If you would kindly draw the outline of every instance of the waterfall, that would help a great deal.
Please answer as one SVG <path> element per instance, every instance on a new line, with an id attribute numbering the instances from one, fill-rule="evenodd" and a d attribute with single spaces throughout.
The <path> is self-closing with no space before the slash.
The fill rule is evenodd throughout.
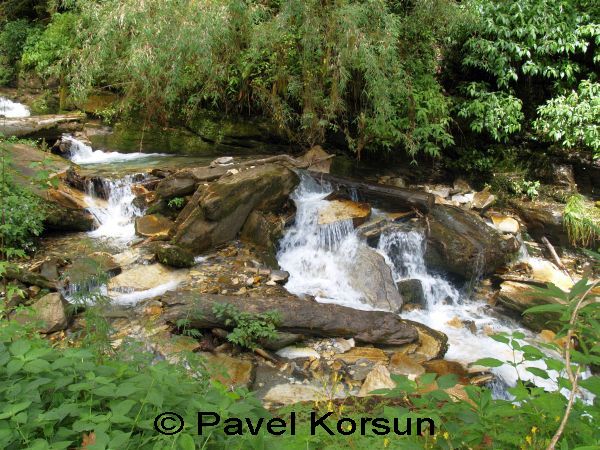
<path id="1" fill-rule="evenodd" d="M 131 203 L 135 197 L 132 191 L 131 187 L 134 181 L 135 175 L 128 175 L 123 178 L 115 180 L 101 180 L 103 192 L 108 193 L 108 200 L 104 201 L 96 194 L 93 182 L 88 182 L 86 199 L 89 205 L 88 209 L 96 219 L 100 226 L 96 229 L 90 232 L 90 236 L 100 238 L 110 238 L 119 243 L 125 243 L 129 242 L 135 238 L 135 228 L 134 223 L 135 217 L 142 215 L 142 211 Z"/>
<path id="2" fill-rule="evenodd" d="M 69 153 L 71 161 L 78 164 L 87 164 L 110 163 L 122 162 L 157 156 L 164 156 L 164 154 L 150 153 L 143 153 L 139 152 L 133 153 L 106 152 L 101 150 L 95 150 L 90 146 L 79 140 L 69 135 L 64 135 L 61 139 L 69 144 Z"/>
<path id="3" fill-rule="evenodd" d="M 497 317 L 486 303 L 469 298 L 469 293 L 463 289 L 459 289 L 441 275 L 429 272 L 425 263 L 425 239 L 423 234 L 417 230 L 404 231 L 396 229 L 382 233 L 376 250 L 384 257 L 392 272 L 395 281 L 406 279 L 419 279 L 423 287 L 427 308 L 402 313 L 402 317 L 422 323 L 447 335 L 449 343 L 446 359 L 468 364 L 480 358 L 493 357 L 502 360 L 513 360 L 512 350 L 508 346 L 490 338 L 487 333 L 520 331 L 526 336 L 525 341 L 535 344 L 535 335 L 511 319 Z M 319 211 L 327 205 L 325 198 L 331 191 L 330 187 L 321 185 L 308 176 L 301 175 L 301 183 L 292 196 L 297 208 L 295 223 L 284 234 L 277 257 L 281 268 L 291 273 L 285 289 L 296 295 L 310 294 L 321 302 L 332 302 L 359 309 L 371 309 L 361 301 L 361 293 L 351 288 L 348 272 L 343 267 L 351 264 L 359 247 L 368 245 L 354 233 L 351 221 L 337 223 L 326 226 L 318 224 Z M 492 388 L 496 397 L 506 396 L 505 385 L 514 385 L 518 377 L 524 380 L 531 380 L 537 385 L 549 390 L 556 390 L 556 373 L 550 370 L 551 378 L 546 380 L 533 376 L 525 367 L 545 368 L 544 362 L 530 361 L 520 367 L 518 372 L 512 367 L 505 365 L 492 369 L 499 379 Z"/>
<path id="4" fill-rule="evenodd" d="M 13 118 L 18 118 L 29 117 L 30 113 L 29 109 L 25 105 L 18 103 L 12 101 L 2 97 L 0 97 L 0 117 Z"/>

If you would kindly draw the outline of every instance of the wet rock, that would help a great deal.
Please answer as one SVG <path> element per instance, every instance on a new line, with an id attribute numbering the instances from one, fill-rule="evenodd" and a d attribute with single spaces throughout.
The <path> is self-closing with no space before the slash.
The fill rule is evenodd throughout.
<path id="1" fill-rule="evenodd" d="M 563 221 L 564 205 L 556 202 L 535 200 L 537 201 L 526 201 L 513 199 L 509 202 L 514 208 L 527 227 L 527 231 L 534 237 L 538 239 L 545 236 L 552 241 L 564 245 L 568 245 L 568 238 L 563 227 Z"/>
<path id="2" fill-rule="evenodd" d="M 223 178 L 206 186 L 200 186 L 190 201 L 177 218 L 174 242 L 188 248 L 194 252 L 200 252 L 235 238 L 250 214 L 253 210 L 272 211 L 279 209 L 286 201 L 298 182 L 298 176 L 287 168 L 274 164 L 267 164 L 243 171 L 238 174 Z"/>
<path id="3" fill-rule="evenodd" d="M 353 260 L 347 262 L 346 269 L 351 287 L 361 294 L 364 302 L 375 308 L 393 312 L 398 312 L 402 309 L 403 302 L 402 298 L 394 282 L 391 270 L 385 261 L 384 257 L 373 249 L 367 246 L 360 246 L 357 251 Z"/>
<path id="4" fill-rule="evenodd" d="M 372 362 L 384 364 L 388 364 L 388 356 L 381 349 L 370 347 L 355 347 L 344 353 L 336 355 L 335 358 L 340 360 L 348 364 L 352 364 L 364 359 Z"/>
<path id="5" fill-rule="evenodd" d="M 187 270 L 171 270 L 160 264 L 153 264 L 151 265 L 145 265 L 135 266 L 125 270 L 120 274 L 110 280 L 109 285 L 109 291 L 113 291 L 123 293 L 128 293 L 136 291 L 143 291 L 151 289 L 168 282 L 174 283 L 183 281 L 186 278 Z"/>
<path id="6" fill-rule="evenodd" d="M 475 193 L 474 197 L 473 195 L 472 207 L 477 210 L 484 211 L 488 208 L 493 204 L 495 200 L 495 196 L 489 192 L 487 188 L 482 191 Z"/>
<path id="7" fill-rule="evenodd" d="M 556 299 L 542 296 L 535 291 L 530 284 L 510 281 L 506 281 L 501 284 L 498 299 L 500 303 L 509 309 L 521 314 L 528 308 L 539 305 L 558 303 Z M 557 330 L 559 326 L 558 321 L 559 315 L 555 313 L 543 313 L 539 314 L 530 314 L 522 315 L 522 320 L 525 325 L 534 330 L 538 331 L 547 328 L 553 330 Z"/>
<path id="8" fill-rule="evenodd" d="M 467 205 L 473 202 L 474 194 L 454 194 L 456 195 L 452 195 L 451 200 L 453 203 L 457 203 L 459 205 Z"/>
<path id="9" fill-rule="evenodd" d="M 328 202 L 326 208 L 320 211 L 318 221 L 319 225 L 325 225 L 348 220 L 352 220 L 354 227 L 360 226 L 369 219 L 371 212 L 370 204 L 354 202 L 350 200 L 333 200 Z"/>
<path id="10" fill-rule="evenodd" d="M 506 233 L 517 234 L 520 228 L 518 221 L 511 217 L 498 214 L 490 214 L 490 218 L 494 226 L 501 232 Z"/>
<path id="11" fill-rule="evenodd" d="M 417 279 L 408 279 L 404 280 L 401 280 L 396 283 L 396 285 L 405 304 L 414 304 L 419 305 L 424 308 L 426 308 L 427 304 L 421 280 Z"/>
<path id="12" fill-rule="evenodd" d="M 367 376 L 358 394 L 359 397 L 363 397 L 369 395 L 376 395 L 371 393 L 374 391 L 382 389 L 393 389 L 396 385 L 394 381 L 391 378 L 389 370 L 385 366 L 381 365 L 375 367 Z"/>
<path id="13" fill-rule="evenodd" d="M 290 359 L 319 359 L 320 355 L 317 351 L 312 348 L 308 347 L 298 347 L 292 346 L 283 348 L 276 352 L 277 355 L 283 358 Z"/>
<path id="14" fill-rule="evenodd" d="M 227 386 L 247 386 L 250 384 L 252 377 L 253 365 L 251 361 L 233 357 L 223 354 L 198 353 L 206 358 L 206 367 L 208 372 L 212 378 L 217 380 Z"/>
<path id="15" fill-rule="evenodd" d="M 448 349 L 448 337 L 443 333 L 416 322 L 411 322 L 417 329 L 419 337 L 417 347 L 413 349 L 411 355 L 415 361 L 418 363 L 435 359 L 441 359 L 446 353 Z"/>
<path id="16" fill-rule="evenodd" d="M 224 165 L 232 165 L 234 160 L 234 158 L 230 156 L 223 156 L 225 157 L 221 157 L 217 158 L 210 163 L 209 167 L 214 167 Z"/>
<path id="17" fill-rule="evenodd" d="M 182 358 L 182 353 L 193 352 L 200 348 L 200 342 L 189 336 L 182 336 L 172 335 L 167 332 L 165 332 L 152 336 L 153 346 L 169 361 L 175 363 L 180 362 Z"/>
<path id="18" fill-rule="evenodd" d="M 468 377 L 468 373 L 466 369 L 459 362 L 440 359 L 423 362 L 423 365 L 428 373 L 435 373 L 441 376 L 452 374 L 457 375 L 461 382 L 466 382 Z"/>
<path id="19" fill-rule="evenodd" d="M 452 194 L 465 194 L 473 191 L 473 190 L 470 185 L 467 181 L 461 178 L 457 178 L 453 183 L 453 187 L 451 191 Z"/>
<path id="20" fill-rule="evenodd" d="M 451 189 L 450 187 L 442 185 L 434 185 L 436 186 L 426 187 L 426 191 L 442 199 L 449 197 Z"/>
<path id="21" fill-rule="evenodd" d="M 15 315 L 15 319 L 21 323 L 32 322 L 39 326 L 38 330 L 42 333 L 46 334 L 66 329 L 68 324 L 68 317 L 66 311 L 67 303 L 59 293 L 50 293 L 41 298 L 32 305 L 33 309 L 33 315 L 29 315 L 21 312 Z"/>
<path id="22" fill-rule="evenodd" d="M 278 284 L 282 284 L 282 285 L 286 283 L 290 276 L 289 272 L 281 270 L 274 270 L 270 272 L 269 277 L 269 281 L 272 281 Z"/>
<path id="23" fill-rule="evenodd" d="M 302 155 L 299 159 L 305 163 L 310 164 L 307 170 L 324 173 L 329 173 L 331 168 L 332 160 L 331 158 L 327 159 L 330 155 L 322 149 L 322 147 L 318 145 L 311 147 L 304 155 Z"/>
<path id="24" fill-rule="evenodd" d="M 395 352 L 392 356 L 389 363 L 388 368 L 391 373 L 399 375 L 404 375 L 408 377 L 413 380 L 417 378 L 421 374 L 425 373 L 425 369 L 422 365 L 417 363 L 411 358 L 405 354 L 399 352 Z"/>
<path id="25" fill-rule="evenodd" d="M 306 402 L 321 401 L 331 398 L 328 392 L 322 388 L 305 384 L 295 384 L 289 383 L 274 386 L 267 392 L 263 398 L 264 402 L 272 404 L 284 405 L 288 405 L 300 402 Z"/>
<path id="26" fill-rule="evenodd" d="M 573 170 L 573 166 L 564 164 L 552 164 L 552 178 L 551 182 L 555 184 L 560 186 L 566 190 L 575 192 L 577 191 L 577 187 Z"/>
<path id="27" fill-rule="evenodd" d="M 135 228 L 136 234 L 146 237 L 161 238 L 165 239 L 169 237 L 169 233 L 174 225 L 172 221 L 163 216 L 156 214 L 152 214 L 135 218 Z"/>
<path id="28" fill-rule="evenodd" d="M 285 224 L 281 217 L 271 213 L 258 211 L 255 210 L 250 213 L 241 231 L 240 239 L 252 242 L 266 250 L 268 258 L 267 263 L 272 267 L 278 267 L 276 258 L 277 246 L 278 241 L 282 237 Z"/>
<path id="29" fill-rule="evenodd" d="M 121 266 L 112 255 L 106 252 L 93 252 L 88 255 L 89 258 L 95 262 L 100 270 L 111 275 L 115 275 L 121 272 Z"/>
<path id="30" fill-rule="evenodd" d="M 57 281 L 59 277 L 58 267 L 58 261 L 55 259 L 50 259 L 43 262 L 40 268 L 40 274 L 44 277 L 52 281 Z"/>
<path id="31" fill-rule="evenodd" d="M 194 256 L 192 253 L 181 247 L 176 245 L 156 243 L 153 247 L 154 252 L 158 261 L 165 265 L 177 268 L 188 268 L 195 265 Z"/>
<path id="32" fill-rule="evenodd" d="M 55 291 L 57 288 L 54 282 L 39 274 L 34 273 L 23 268 L 11 264 L 6 266 L 5 272 L 4 276 L 9 280 L 16 280 L 28 286 L 34 285 L 41 288 Z"/>
<path id="33" fill-rule="evenodd" d="M 260 342 L 261 346 L 269 350 L 277 351 L 283 348 L 291 345 L 304 339 L 303 335 L 295 333 L 282 332 L 278 331 L 273 339 L 265 340 Z"/>
<path id="34" fill-rule="evenodd" d="M 68 114 L 59 114 L 37 115 L 20 118 L 4 118 L 0 123 L 0 134 L 9 137 L 13 136 L 26 138 L 44 139 L 48 142 L 54 142 L 66 133 L 70 134 L 83 129 L 83 122 L 85 118 L 85 114 L 79 113 L 72 113 Z"/>
<path id="35" fill-rule="evenodd" d="M 445 271 L 459 275 L 465 278 L 492 273 L 499 267 L 507 263 L 518 249 L 518 243 L 514 237 L 509 235 L 503 235 L 489 226 L 477 215 L 454 206 L 436 205 L 430 212 L 428 243 L 425 254 L 425 261 L 430 269 Z"/>

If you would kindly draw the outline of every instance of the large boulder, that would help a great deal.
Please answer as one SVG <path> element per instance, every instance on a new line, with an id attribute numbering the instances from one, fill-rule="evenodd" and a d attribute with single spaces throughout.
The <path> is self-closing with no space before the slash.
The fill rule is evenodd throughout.
<path id="1" fill-rule="evenodd" d="M 152 214 L 140 217 L 135 219 L 135 230 L 138 235 L 145 237 L 152 237 L 156 239 L 168 238 L 170 232 L 173 225 L 173 222 L 167 218 L 158 214 Z"/>
<path id="2" fill-rule="evenodd" d="M 18 312 L 15 318 L 19 322 L 23 323 L 32 321 L 37 326 L 39 331 L 46 334 L 66 329 L 68 324 L 68 317 L 66 309 L 68 304 L 59 293 L 50 293 L 41 298 L 33 304 L 33 315 L 26 312 Z"/>
<path id="3" fill-rule="evenodd" d="M 339 200 L 333 200 L 329 201 L 326 207 L 319 212 L 318 224 L 325 225 L 341 221 L 352 220 L 354 226 L 356 227 L 361 225 L 367 221 L 371 214 L 371 206 L 367 203 L 362 203 L 341 199 Z"/>
<path id="4" fill-rule="evenodd" d="M 418 279 L 405 279 L 397 282 L 396 284 L 401 296 L 403 300 L 406 304 L 411 304 L 418 305 L 423 308 L 427 308 L 427 303 L 423 286 L 422 281 Z"/>
<path id="5" fill-rule="evenodd" d="M 540 331 L 543 329 L 550 329 L 556 331 L 559 326 L 558 322 L 559 316 L 555 313 L 527 314 L 523 315 L 524 310 L 532 307 L 552 303 L 558 303 L 556 299 L 542 296 L 534 290 L 532 284 L 513 281 L 505 281 L 501 284 L 498 299 L 501 304 L 507 308 L 521 315 L 523 324 L 536 331 Z"/>
<path id="6" fill-rule="evenodd" d="M 391 270 L 387 264 L 383 256 L 373 249 L 367 246 L 359 246 L 359 247 L 354 257 L 351 261 L 347 261 L 346 269 L 351 287 L 361 294 L 364 302 L 377 309 L 394 312 L 398 312 L 402 309 L 403 300 L 394 282 Z"/>
<path id="7" fill-rule="evenodd" d="M 276 260 L 277 245 L 278 241 L 282 237 L 285 224 L 285 220 L 282 217 L 269 212 L 256 211 L 252 211 L 248 217 L 241 231 L 241 239 L 252 242 L 266 251 L 267 262 L 271 267 L 278 268 L 277 258 Z"/>
<path id="8" fill-rule="evenodd" d="M 535 200 L 537 201 L 526 201 L 513 199 L 510 203 L 527 226 L 527 230 L 531 236 L 538 239 L 545 236 L 554 242 L 560 243 L 560 245 L 568 245 L 568 238 L 566 232 L 563 226 L 563 219 L 564 205 L 556 202 Z"/>
<path id="9" fill-rule="evenodd" d="M 86 202 L 84 193 L 72 188 L 64 181 L 68 170 L 75 167 L 71 162 L 58 156 L 44 152 L 34 147 L 22 144 L 5 145 L 10 158 L 10 166 L 14 173 L 14 181 L 18 184 L 33 191 L 40 199 L 44 205 L 47 217 L 45 223 L 48 228 L 64 231 L 88 231 L 96 228 L 96 222 L 93 216 L 86 208 L 90 205 Z M 58 178 L 59 182 L 55 188 L 39 186 L 31 183 L 42 170 L 50 172 L 50 176 Z"/>
<path id="10" fill-rule="evenodd" d="M 438 270 L 446 271 L 467 278 L 492 273 L 499 267 L 507 263 L 511 257 L 518 249 L 518 243 L 512 235 L 503 235 L 488 225 L 477 215 L 454 206 L 444 205 L 436 205 L 430 210 L 429 221 L 429 230 L 425 260 L 428 266 Z"/>
<path id="11" fill-rule="evenodd" d="M 200 252 L 235 238 L 253 210 L 264 211 L 277 210 L 282 206 L 298 183 L 298 176 L 290 170 L 282 166 L 274 164 L 268 164 L 244 170 L 234 175 L 222 178 L 206 186 L 201 184 L 192 198 L 177 218 L 173 242 L 195 252 Z"/>
<path id="12" fill-rule="evenodd" d="M 226 167 L 218 166 L 211 167 L 207 166 L 206 167 L 188 168 L 179 170 L 174 173 L 169 175 L 158 183 L 156 187 L 156 195 L 162 199 L 167 199 L 189 195 L 194 193 L 201 182 L 207 182 L 217 179 L 226 173 L 228 169 Z"/>
<path id="13" fill-rule="evenodd" d="M 195 263 L 193 254 L 187 250 L 178 246 L 164 243 L 162 244 L 156 243 L 153 249 L 159 262 L 172 267 L 181 268 L 187 268 L 192 267 Z"/>

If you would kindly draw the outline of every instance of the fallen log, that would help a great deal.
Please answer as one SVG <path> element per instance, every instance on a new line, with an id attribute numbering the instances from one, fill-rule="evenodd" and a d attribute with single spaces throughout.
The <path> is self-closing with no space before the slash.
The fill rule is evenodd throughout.
<path id="1" fill-rule="evenodd" d="M 421 191 L 353 180 L 348 178 L 334 176 L 329 174 L 307 171 L 306 173 L 319 182 L 326 182 L 331 184 L 337 188 L 341 187 L 358 193 L 359 197 L 359 201 L 364 201 L 393 209 L 406 209 L 406 207 L 413 207 L 424 212 L 428 212 L 434 205 L 435 201 L 435 197 L 431 194 Z"/>
<path id="2" fill-rule="evenodd" d="M 82 130 L 85 114 L 81 113 L 71 113 L 69 114 L 43 115 L 20 118 L 4 118 L 0 120 L 0 133 L 7 137 L 23 137 L 41 139 L 45 139 L 52 142 L 60 138 L 63 133 L 70 133 Z"/>
<path id="3" fill-rule="evenodd" d="M 353 338 L 359 342 L 373 344 L 398 345 L 417 341 L 419 336 L 416 327 L 408 321 L 403 320 L 393 313 L 378 311 L 362 311 L 334 304 L 320 303 L 313 300 L 290 297 L 261 298 L 204 294 L 199 294 L 192 291 L 178 291 L 165 293 L 160 299 L 164 307 L 163 319 L 173 324 L 182 319 L 186 319 L 189 327 L 200 329 L 227 328 L 224 318 L 218 318 L 213 311 L 213 304 L 231 304 L 240 311 L 255 314 L 264 313 L 268 311 L 278 311 L 280 319 L 276 330 L 311 336 L 340 337 Z"/>

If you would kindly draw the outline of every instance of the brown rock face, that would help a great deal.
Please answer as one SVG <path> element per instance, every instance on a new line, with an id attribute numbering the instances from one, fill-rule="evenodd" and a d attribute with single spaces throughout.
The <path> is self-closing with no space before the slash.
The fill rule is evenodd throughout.
<path id="1" fill-rule="evenodd" d="M 253 210 L 266 211 L 280 208 L 299 181 L 295 173 L 284 167 L 274 164 L 268 164 L 243 171 L 231 176 L 222 178 L 206 186 L 201 185 L 177 218 L 174 242 L 195 252 L 200 252 L 235 238 Z"/>
<path id="2" fill-rule="evenodd" d="M 172 221 L 163 216 L 156 214 L 152 214 L 136 218 L 135 223 L 135 228 L 136 234 L 146 237 L 164 238 L 168 238 L 170 232 L 174 224 Z"/>
<path id="3" fill-rule="evenodd" d="M 52 293 L 46 295 L 33 304 L 34 313 L 32 317 L 24 314 L 18 313 L 15 319 L 22 323 L 30 321 L 34 321 L 39 324 L 39 331 L 42 333 L 50 333 L 66 329 L 68 324 L 68 318 L 65 309 L 67 303 L 59 293 Z"/>
<path id="4" fill-rule="evenodd" d="M 545 236 L 552 241 L 564 245 L 568 244 L 568 238 L 563 227 L 563 219 L 564 205 L 555 202 L 545 201 L 529 201 L 513 200 L 509 203 L 514 207 L 521 219 L 525 222 L 528 231 L 533 237 L 538 238 Z"/>
<path id="5" fill-rule="evenodd" d="M 533 290 L 530 284 L 511 281 L 505 281 L 501 284 L 498 299 L 502 305 L 514 311 L 522 314 L 527 309 L 534 306 L 546 304 L 552 302 L 558 302 L 558 300 L 551 298 L 543 298 Z M 534 330 L 538 331 L 545 328 L 550 328 L 556 330 L 558 325 L 557 321 L 559 317 L 557 314 L 549 313 L 544 313 L 540 314 L 527 314 L 522 316 L 523 323 Z"/>
<path id="6" fill-rule="evenodd" d="M 371 206 L 367 203 L 360 203 L 349 200 L 331 200 L 325 209 L 320 211 L 318 221 L 319 225 L 325 225 L 341 221 L 352 220 L 354 227 L 360 226 L 369 219 L 371 212 Z"/>

